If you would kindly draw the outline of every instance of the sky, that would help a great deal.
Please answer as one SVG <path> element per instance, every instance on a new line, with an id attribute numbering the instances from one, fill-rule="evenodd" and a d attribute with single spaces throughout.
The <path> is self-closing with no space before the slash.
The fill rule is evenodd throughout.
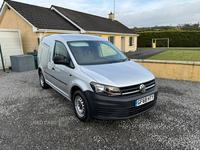
<path id="1" fill-rule="evenodd" d="M 52 5 L 56 5 L 62 7 L 79 11 L 104 17 L 108 18 L 108 14 L 111 12 L 114 12 L 114 1 L 115 1 L 115 20 L 119 21 L 130 28 L 135 27 L 143 27 L 164 26 L 168 25 L 177 26 L 178 24 L 191 23 L 196 23 L 200 22 L 200 0 L 144 0 L 56 0 L 58 1 L 52 0 L 16 0 L 19 2 L 27 3 L 39 6 L 48 7 L 48 8 Z M 2 4 L 4 0 L 0 0 L 0 4 Z"/>

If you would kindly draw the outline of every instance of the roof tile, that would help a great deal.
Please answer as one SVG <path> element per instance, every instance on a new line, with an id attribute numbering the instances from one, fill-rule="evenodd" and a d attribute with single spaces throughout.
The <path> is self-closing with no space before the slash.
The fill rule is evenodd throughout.
<path id="1" fill-rule="evenodd" d="M 79 30 L 79 29 L 72 24 L 57 13 L 49 8 L 41 7 L 33 5 L 18 2 L 7 0 L 5 1 L 12 7 L 21 15 L 33 25 L 37 28 L 42 29 L 66 30 L 80 31 Z M 55 8 L 64 15 L 83 29 L 87 31 L 106 32 L 122 33 L 129 34 L 136 34 L 132 30 L 128 28 L 119 22 L 114 20 L 114 21 L 110 19 L 97 16 L 80 12 L 63 8 L 56 6 L 51 6 Z"/>
<path id="2" fill-rule="evenodd" d="M 50 29 L 63 30 L 67 30 L 80 31 L 76 27 L 67 21 L 55 12 L 48 8 L 41 7 L 27 4 L 22 3 L 18 2 L 10 1 L 5 1 L 12 7 L 21 15 L 33 25 L 37 28 L 42 29 Z"/>
<path id="3" fill-rule="evenodd" d="M 93 31 L 108 32 L 123 33 L 136 34 L 132 30 L 128 28 L 119 22 L 117 21 L 113 21 L 110 19 L 97 16 L 80 12 L 64 8 L 52 5 L 54 6 L 51 6 L 55 8 L 64 15 L 75 23 L 82 28 L 87 31 Z"/>

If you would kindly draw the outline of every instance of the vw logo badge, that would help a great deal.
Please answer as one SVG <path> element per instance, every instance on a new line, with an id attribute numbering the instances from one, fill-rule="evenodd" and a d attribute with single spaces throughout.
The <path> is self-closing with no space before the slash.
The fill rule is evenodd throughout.
<path id="1" fill-rule="evenodd" d="M 141 93 L 145 93 L 146 92 L 146 88 L 144 84 L 141 84 L 139 88 L 139 89 Z"/>

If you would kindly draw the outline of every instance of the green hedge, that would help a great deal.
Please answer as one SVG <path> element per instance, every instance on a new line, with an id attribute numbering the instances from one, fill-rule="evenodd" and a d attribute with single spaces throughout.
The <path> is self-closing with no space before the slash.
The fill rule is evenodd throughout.
<path id="1" fill-rule="evenodd" d="M 169 38 L 169 46 L 172 47 L 200 47 L 200 31 L 146 31 L 144 32 L 137 32 L 138 35 L 139 33 L 138 42 L 138 47 L 151 47 L 152 45 L 152 39 L 155 38 Z M 167 41 L 159 41 L 161 42 L 157 42 L 157 46 L 160 45 L 160 46 L 167 45 Z"/>

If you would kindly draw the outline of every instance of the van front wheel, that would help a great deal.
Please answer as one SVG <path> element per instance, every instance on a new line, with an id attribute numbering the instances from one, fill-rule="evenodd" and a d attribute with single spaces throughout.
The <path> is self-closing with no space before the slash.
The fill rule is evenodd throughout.
<path id="1" fill-rule="evenodd" d="M 79 120 L 85 122 L 90 120 L 91 118 L 89 114 L 89 108 L 86 97 L 85 98 L 84 94 L 80 91 L 79 90 L 75 92 L 73 96 L 73 102 L 74 110 L 76 115 Z"/>

